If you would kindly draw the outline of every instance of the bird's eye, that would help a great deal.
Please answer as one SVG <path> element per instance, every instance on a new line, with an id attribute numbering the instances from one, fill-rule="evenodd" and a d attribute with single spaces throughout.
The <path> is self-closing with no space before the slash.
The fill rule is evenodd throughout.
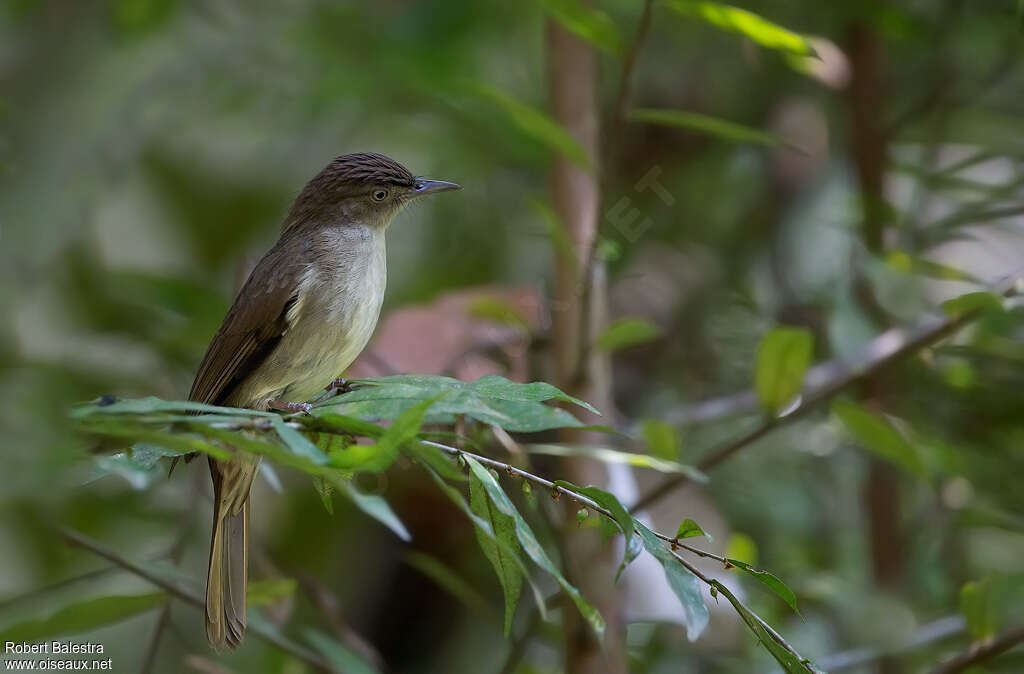
<path id="1" fill-rule="evenodd" d="M 381 189 L 373 192 L 372 197 L 374 200 L 380 202 L 387 198 L 388 194 L 388 190 Z"/>

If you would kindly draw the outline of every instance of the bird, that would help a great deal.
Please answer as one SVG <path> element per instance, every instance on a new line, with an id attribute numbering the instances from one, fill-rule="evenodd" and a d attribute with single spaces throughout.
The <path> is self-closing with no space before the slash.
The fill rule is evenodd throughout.
<path id="1" fill-rule="evenodd" d="M 285 216 L 277 241 L 254 267 L 209 345 L 190 390 L 189 400 L 215 405 L 309 413 L 308 400 L 339 377 L 365 347 L 376 326 L 386 287 L 385 233 L 395 217 L 411 200 L 461 187 L 453 182 L 416 177 L 399 162 L 377 153 L 354 153 L 336 157 L 304 186 Z M 213 515 L 206 594 L 205 624 L 208 640 L 215 650 L 238 648 L 246 630 L 246 595 L 250 524 L 250 491 L 260 458 L 237 450 L 227 461 L 208 457 L 214 496 Z"/>

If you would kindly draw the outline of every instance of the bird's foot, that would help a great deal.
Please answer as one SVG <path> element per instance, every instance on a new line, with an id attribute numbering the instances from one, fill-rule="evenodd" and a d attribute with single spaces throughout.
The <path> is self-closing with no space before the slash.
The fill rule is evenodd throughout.
<path id="1" fill-rule="evenodd" d="M 312 405 L 308 403 L 302 403 L 288 402 L 276 400 L 269 400 L 267 403 L 267 407 L 271 409 L 292 413 L 302 413 L 309 414 L 312 407 Z"/>
<path id="2" fill-rule="evenodd" d="M 329 385 L 325 387 L 325 391 L 329 392 L 336 391 L 340 394 L 348 393 L 353 390 L 351 385 L 344 377 L 338 377 L 332 381 Z"/>

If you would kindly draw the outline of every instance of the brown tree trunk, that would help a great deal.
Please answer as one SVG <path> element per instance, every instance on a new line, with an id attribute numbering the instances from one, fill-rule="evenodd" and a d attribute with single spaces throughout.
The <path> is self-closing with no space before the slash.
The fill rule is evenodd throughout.
<path id="1" fill-rule="evenodd" d="M 564 251 L 557 251 L 555 296 L 552 303 L 554 374 L 558 385 L 610 414 L 610 364 L 607 356 L 588 347 L 607 322 L 606 276 L 601 261 L 588 262 L 598 233 L 600 192 L 597 174 L 599 159 L 599 115 L 597 101 L 597 60 L 593 48 L 552 21 L 547 27 L 549 94 L 554 117 L 583 147 L 591 161 L 590 168 L 580 167 L 561 154 L 555 158 L 552 177 L 552 193 L 555 210 L 572 246 L 573 256 Z M 612 545 L 602 543 L 593 530 L 576 531 L 572 514 L 576 510 L 566 503 L 565 561 L 570 578 L 601 613 L 607 624 L 603 648 L 571 602 L 567 601 L 564 612 L 566 645 L 565 671 L 571 674 L 623 674 L 627 673 L 623 619 L 617 589 L 613 582 L 616 561 Z M 568 459 L 561 466 L 566 479 L 581 485 L 604 485 L 608 479 L 603 465 L 588 460 Z M 586 443 L 586 434 L 575 434 L 564 439 Z"/>
<path id="2" fill-rule="evenodd" d="M 886 215 L 884 181 L 888 150 L 884 118 L 883 56 L 880 42 L 873 28 L 865 24 L 855 22 L 848 31 L 848 46 L 852 67 L 852 78 L 849 92 L 852 130 L 852 153 L 859 182 L 862 210 L 862 242 L 871 255 L 883 254 Z M 873 577 L 880 588 L 891 590 L 896 589 L 903 575 L 904 544 L 901 526 L 901 503 L 900 474 L 889 464 L 872 456 L 863 491 L 863 499 L 869 526 L 871 560 Z M 880 330 L 888 327 L 884 311 L 879 307 L 870 284 L 855 264 L 853 280 L 855 295 L 862 308 Z M 870 404 L 879 405 L 893 382 L 887 381 L 880 375 L 865 381 L 865 395 Z M 882 659 L 877 667 L 881 674 L 897 671 L 896 663 L 890 659 Z"/>

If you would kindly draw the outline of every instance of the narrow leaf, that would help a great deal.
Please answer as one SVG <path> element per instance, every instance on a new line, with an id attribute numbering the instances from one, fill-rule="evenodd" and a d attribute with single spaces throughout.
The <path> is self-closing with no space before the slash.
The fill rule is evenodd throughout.
<path id="1" fill-rule="evenodd" d="M 489 471 L 475 459 L 467 456 L 466 460 L 472 472 L 484 487 L 491 501 L 501 512 L 514 520 L 517 537 L 527 555 L 539 566 L 551 575 L 568 595 L 599 638 L 603 638 L 605 626 L 604 620 L 595 608 L 582 597 L 577 589 L 569 583 L 548 556 L 536 538 L 529 526 Z"/>
<path id="2" fill-rule="evenodd" d="M 748 11 L 728 5 L 715 2 L 696 2 L 688 0 L 667 0 L 666 6 L 680 15 L 700 19 L 725 31 L 741 34 L 758 44 L 764 47 L 797 55 L 814 55 L 814 50 L 803 36 L 784 28 Z"/>
<path id="3" fill-rule="evenodd" d="M 915 446 L 909 442 L 883 417 L 853 402 L 838 400 L 832 404 L 832 411 L 863 446 L 882 458 L 888 460 L 912 474 L 923 479 L 927 479 L 927 472 Z"/>
<path id="4" fill-rule="evenodd" d="M 661 563 L 668 583 L 682 605 L 687 636 L 691 642 L 697 639 L 707 626 L 709 615 L 700 587 L 698 579 L 683 566 L 671 553 L 659 538 L 639 521 L 634 521 L 635 527 L 642 540 L 645 549 Z"/>
<path id="5" fill-rule="evenodd" d="M 109 596 L 85 600 L 67 605 L 46 618 L 26 620 L 4 628 L 3 632 L 5 641 L 22 642 L 36 642 L 55 637 L 86 632 L 119 622 L 149 611 L 165 603 L 167 598 L 164 592 L 139 595 L 125 595 Z"/>
<path id="6" fill-rule="evenodd" d="M 770 572 L 753 568 L 750 564 L 735 559 L 727 558 L 729 563 L 751 575 L 770 589 L 786 602 L 797 615 L 801 615 L 797 605 L 795 593 L 782 581 Z"/>
<path id="7" fill-rule="evenodd" d="M 660 328 L 647 320 L 633 317 L 625 317 L 613 321 L 595 341 L 595 346 L 602 351 L 611 352 L 651 342 L 662 334 Z"/>
<path id="8" fill-rule="evenodd" d="M 1002 299 L 990 292 L 979 291 L 968 293 L 942 303 L 942 308 L 948 316 L 960 316 L 976 312 L 980 313 L 999 312 L 1003 310 Z"/>
<path id="9" fill-rule="evenodd" d="M 666 109 L 635 109 L 630 114 L 631 120 L 644 123 L 683 128 L 734 143 L 746 143 L 771 147 L 782 146 L 798 149 L 783 139 L 763 131 L 711 116 L 686 111 Z"/>
<path id="10" fill-rule="evenodd" d="M 554 484 L 569 490 L 586 496 L 612 513 L 615 522 L 625 537 L 627 546 L 634 533 L 633 520 L 628 511 L 614 495 L 595 486 L 579 487 L 570 482 L 558 479 Z"/>
<path id="11" fill-rule="evenodd" d="M 621 464 L 655 470 L 662 473 L 683 474 L 693 481 L 700 483 L 706 483 L 708 479 L 707 475 L 694 467 L 672 461 L 668 461 L 644 454 L 625 452 L 609 448 L 583 445 L 549 444 L 531 444 L 524 447 L 531 454 L 559 456 L 580 456 L 611 464 Z"/>
<path id="12" fill-rule="evenodd" d="M 287 424 L 284 419 L 279 416 L 274 416 L 271 420 L 272 425 L 279 436 L 292 453 L 305 458 L 318 465 L 326 465 L 330 459 L 315 445 L 311 442 L 301 433 Z"/>
<path id="13" fill-rule="evenodd" d="M 326 659 L 334 671 L 349 674 L 377 674 L 377 668 L 362 657 L 334 638 L 313 628 L 305 628 L 303 633 L 307 642 Z"/>
<path id="14" fill-rule="evenodd" d="M 250 581 L 247 588 L 246 601 L 247 606 L 267 606 L 294 595 L 297 585 L 296 579 L 291 578 L 274 578 L 257 581 Z"/>
<path id="15" fill-rule="evenodd" d="M 505 551 L 518 549 L 515 523 L 512 518 L 500 512 L 488 497 L 486 489 L 475 474 L 471 474 L 470 485 L 470 509 L 490 524 L 494 537 L 490 538 L 477 527 L 476 534 L 478 543 L 497 574 L 504 594 L 505 604 L 504 633 L 509 635 L 522 584 L 522 576 L 515 553 Z"/>
<path id="16" fill-rule="evenodd" d="M 555 152 L 565 156 L 581 167 L 587 167 L 590 161 L 585 150 L 566 130 L 547 114 L 539 109 L 521 102 L 493 86 L 480 83 L 470 87 L 477 95 L 494 103 L 523 135 Z"/>
<path id="17" fill-rule="evenodd" d="M 606 13 L 575 0 L 541 0 L 541 4 L 551 17 L 566 29 L 596 47 L 614 56 L 620 55 L 622 50 L 622 38 L 615 23 Z"/>
<path id="18" fill-rule="evenodd" d="M 513 558 L 531 588 L 540 615 L 543 620 L 547 620 L 547 610 L 544 596 L 528 572 L 518 553 L 521 548 L 518 543 L 514 546 L 508 544 L 500 539 L 495 535 L 489 522 L 475 513 L 466 502 L 462 493 L 445 482 L 440 475 L 428 465 L 420 464 L 442 491 L 467 517 L 473 524 L 475 528 L 497 544 L 508 555 Z"/>
<path id="19" fill-rule="evenodd" d="M 405 555 L 404 561 L 454 597 L 469 608 L 480 613 L 486 613 L 488 608 L 486 600 L 455 571 L 435 557 L 421 552 L 411 551 Z"/>
<path id="20" fill-rule="evenodd" d="M 358 508 L 390 529 L 401 539 L 407 542 L 411 540 L 411 536 L 405 526 L 390 507 L 386 500 L 379 496 L 362 493 L 346 480 L 336 479 L 333 482 L 340 492 L 347 496 Z"/>

